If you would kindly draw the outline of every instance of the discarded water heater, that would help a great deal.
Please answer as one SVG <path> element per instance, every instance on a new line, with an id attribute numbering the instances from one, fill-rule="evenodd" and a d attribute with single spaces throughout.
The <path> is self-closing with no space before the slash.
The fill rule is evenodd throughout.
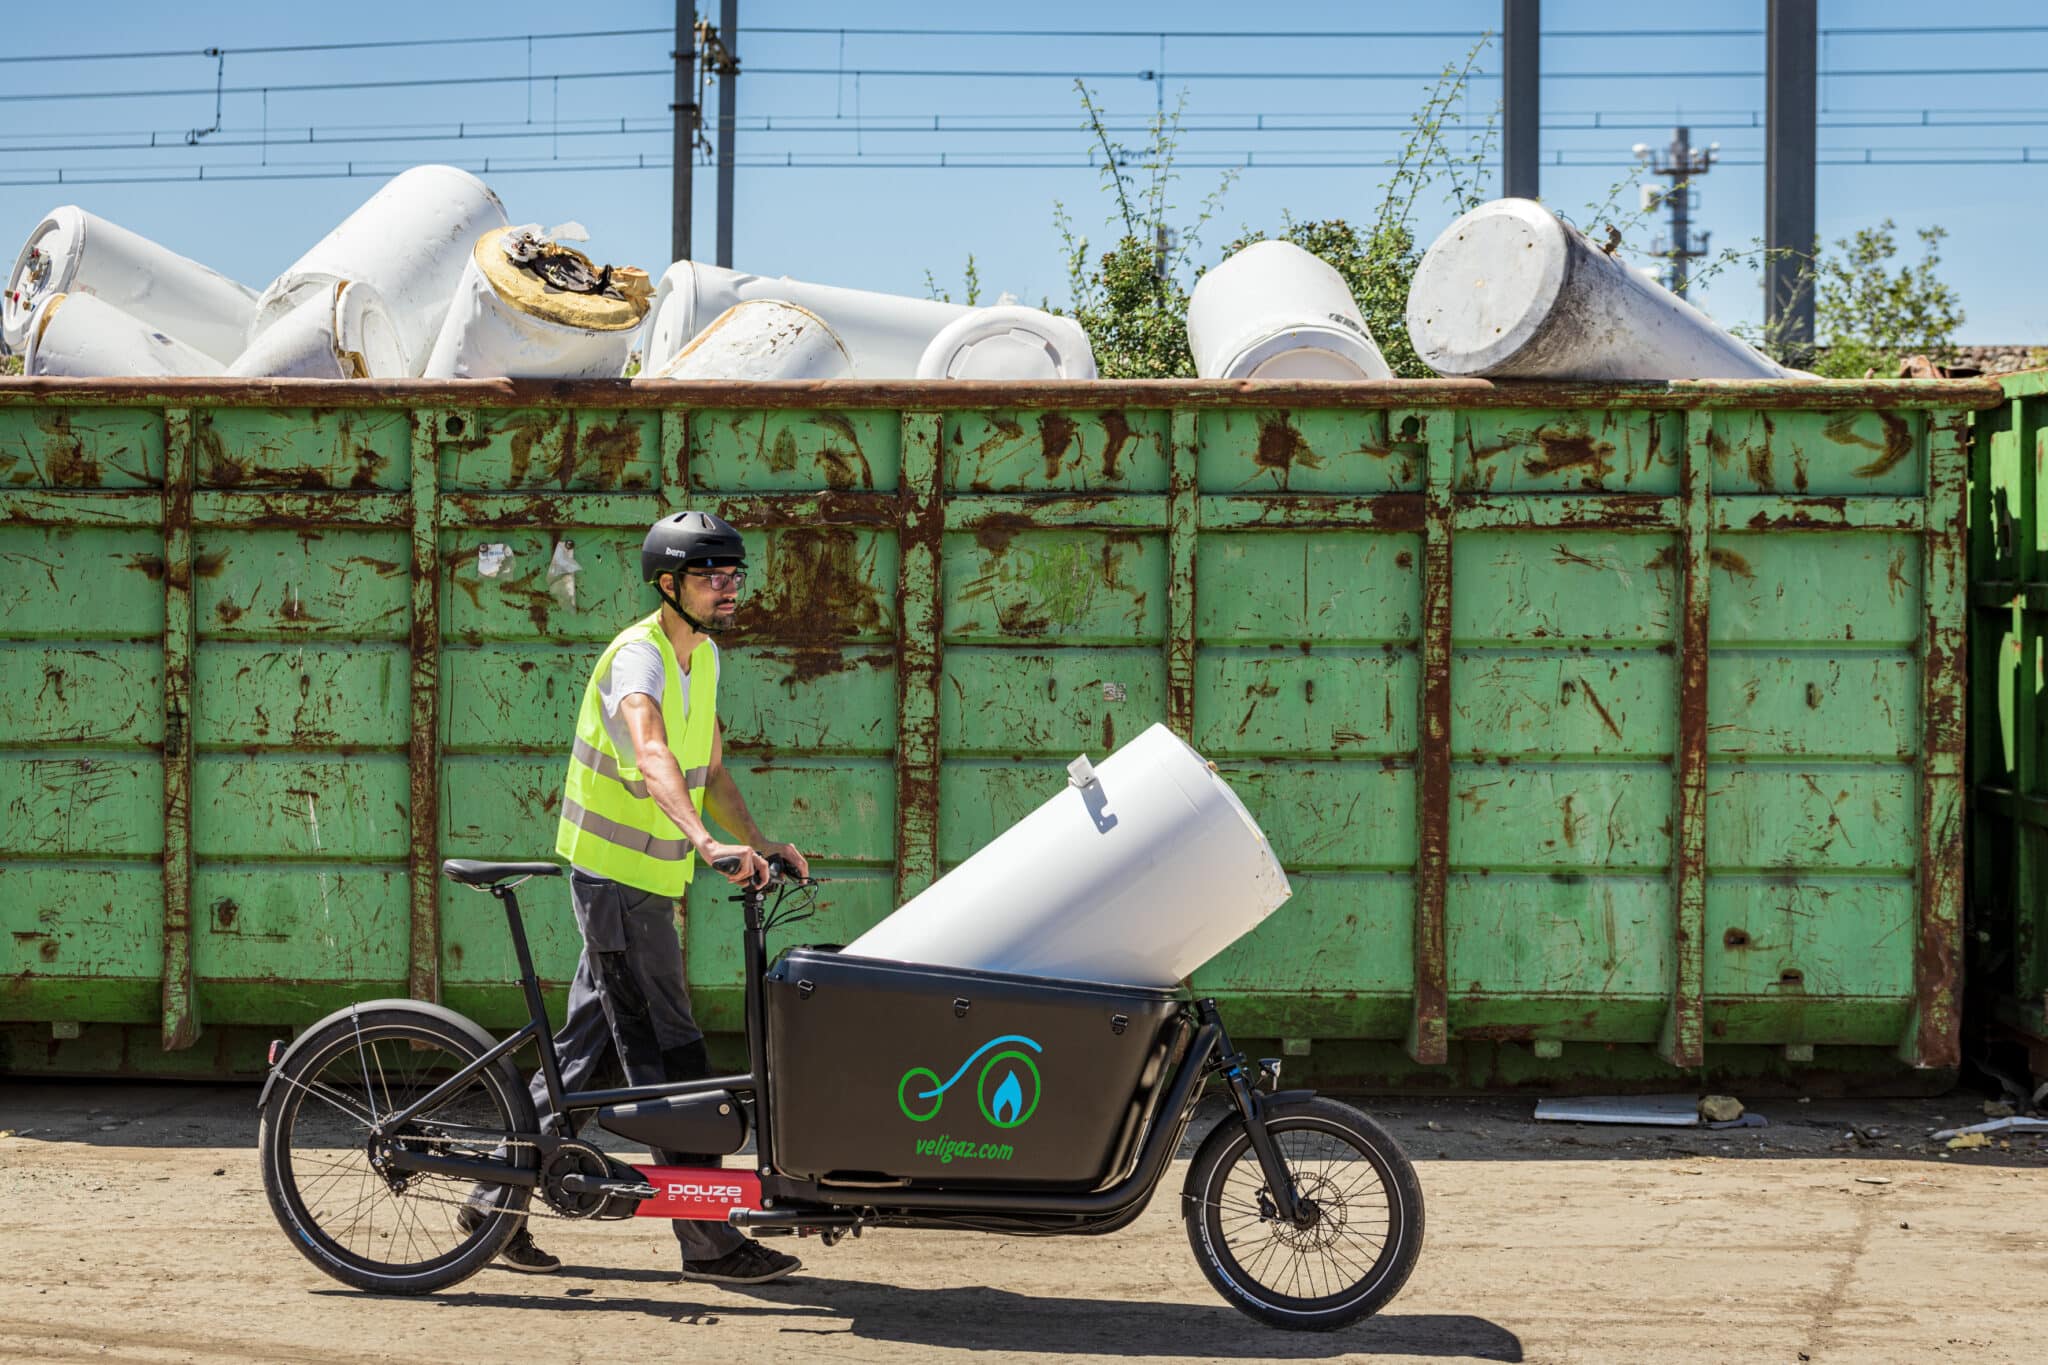
<path id="1" fill-rule="evenodd" d="M 933 338 L 916 364 L 916 379 L 1004 380 L 1093 380 L 1099 376 L 1088 335 L 1073 319 L 1014 304 L 975 309 L 950 323 Z"/>
<path id="2" fill-rule="evenodd" d="M 0 334 L 9 349 L 21 353 L 27 346 L 30 321 L 41 303 L 58 295 L 93 296 L 225 366 L 242 350 L 256 307 L 254 291 L 143 236 L 75 206 L 56 207 L 33 229 L 18 255 L 0 303 Z"/>
<path id="3" fill-rule="evenodd" d="M 389 379 L 410 377 L 398 327 L 375 288 L 364 282 L 338 282 L 329 289 L 308 292 L 299 304 L 261 332 L 225 372 L 231 377 L 259 377 L 337 379 Z"/>
<path id="4" fill-rule="evenodd" d="M 29 324 L 23 373 L 32 377 L 216 377 L 223 373 L 220 363 L 150 324 L 88 293 L 51 295 L 42 302 Z"/>
<path id="5" fill-rule="evenodd" d="M 1261 241 L 1245 248 L 1201 276 L 1190 298 L 1187 319 L 1189 342 L 1199 377 L 1214 379 L 1311 380 L 1383 380 L 1393 377 L 1346 282 L 1333 266 L 1300 247 L 1285 241 Z"/>
<path id="6" fill-rule="evenodd" d="M 652 291 L 645 271 L 630 266 L 598 266 L 585 254 L 548 238 L 535 226 L 492 229 L 476 241 L 423 372 L 429 378 L 541 377 L 614 379 L 622 373 L 634 336 L 647 312 Z"/>
<path id="7" fill-rule="evenodd" d="M 271 283 L 259 300 L 253 329 L 262 331 L 312 295 L 344 281 L 368 283 L 378 292 L 397 326 L 409 376 L 421 375 L 478 237 L 490 230 L 507 226 L 509 219 L 496 193 L 470 173 L 445 165 L 416 166 L 393 178 Z"/>
<path id="8" fill-rule="evenodd" d="M 1798 376 L 1734 337 L 1685 301 L 1627 266 L 1535 201 L 1511 198 L 1485 204 L 1456 219 L 1432 244 L 1412 280 L 1406 314 L 1411 339 L 1423 361 L 1443 375 L 1570 380 L 1661 380 L 1775 378 Z"/>
<path id="9" fill-rule="evenodd" d="M 1163 726 L 1156 723 L 1097 765 L 1076 759 L 1066 788 L 843 950 L 850 955 L 961 968 L 1138 986 L 1172 986 L 1261 922 L 1291 894 L 1288 880 L 1263 833 L 1230 787 L 1200 755 Z"/>
<path id="10" fill-rule="evenodd" d="M 759 300 L 737 304 L 719 316 L 655 374 L 641 373 L 641 380 L 735 380 L 739 381 L 843 379 L 852 375 L 851 359 L 839 337 L 824 321 L 806 309 L 781 301 Z"/>
<path id="11" fill-rule="evenodd" d="M 796 304 L 823 319 L 841 339 L 852 362 L 854 376 L 865 379 L 911 378 L 932 339 L 951 323 L 973 311 L 968 307 L 932 300 L 750 274 L 688 260 L 674 262 L 661 276 L 641 344 L 644 371 L 658 371 L 712 321 L 739 302 L 773 300 Z"/>

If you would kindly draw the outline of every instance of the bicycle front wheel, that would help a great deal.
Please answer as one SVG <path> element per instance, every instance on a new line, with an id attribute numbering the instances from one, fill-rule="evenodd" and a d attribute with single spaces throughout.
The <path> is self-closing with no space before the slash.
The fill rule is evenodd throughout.
<path id="1" fill-rule="evenodd" d="M 1184 1220 L 1194 1253 L 1210 1283 L 1237 1309 L 1268 1325 L 1295 1330 L 1330 1330 L 1376 1312 L 1399 1292 L 1419 1255 L 1424 1221 L 1421 1189 L 1412 1165 L 1384 1129 L 1349 1105 L 1318 1097 L 1268 1107 L 1265 1126 L 1294 1183 L 1305 1216 L 1301 1224 L 1281 1219 L 1243 1122 L 1233 1114 L 1208 1135 L 1193 1160 L 1183 1195 Z"/>
<path id="2" fill-rule="evenodd" d="M 489 1050 L 489 1035 L 455 1016 L 394 1001 L 338 1015 L 316 1028 L 279 1071 L 264 1107 L 258 1140 L 264 1184 L 274 1214 L 299 1251 L 327 1274 L 358 1289 L 391 1294 L 424 1294 L 460 1282 L 489 1262 L 520 1227 L 531 1191 L 517 1186 L 473 1186 L 470 1180 L 436 1174 L 375 1169 L 369 1144 L 374 1124 L 416 1102 Z M 504 1160 L 530 1167 L 534 1149 L 518 1144 L 539 1128 L 531 1100 L 509 1065 L 488 1066 L 405 1125 L 395 1136 L 399 1146 L 466 1160 Z"/>

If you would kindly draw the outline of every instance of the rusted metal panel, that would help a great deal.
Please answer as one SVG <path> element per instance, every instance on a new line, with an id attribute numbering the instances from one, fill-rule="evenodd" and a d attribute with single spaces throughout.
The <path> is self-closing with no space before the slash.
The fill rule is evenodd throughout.
<path id="1" fill-rule="evenodd" d="M 1413 1008 L 1404 1045 L 1411 1058 L 1426 1066 L 1448 1060 L 1448 988 L 1447 909 L 1450 829 L 1452 717 L 1453 563 L 1451 495 L 1455 480 L 1453 443 L 1458 424 L 1454 413 L 1427 413 L 1420 419 L 1425 447 L 1426 514 L 1422 540 L 1421 667 L 1417 729 L 1417 851 L 1413 932 Z"/>
<path id="2" fill-rule="evenodd" d="M 408 746 L 408 850 L 409 916 L 408 995 L 432 1001 L 440 998 L 441 934 L 439 910 L 440 666 L 442 636 L 439 612 L 441 581 L 438 502 L 441 484 L 439 437 L 445 424 L 445 414 L 415 411 L 411 417 L 407 466 L 411 493 L 409 640 L 410 728 Z"/>
<path id="3" fill-rule="evenodd" d="M 940 561 L 945 522 L 939 494 L 949 460 L 942 456 L 942 418 L 932 412 L 906 412 L 902 416 L 897 611 L 899 626 L 895 674 L 897 701 L 895 785 L 896 815 L 895 898 L 902 904 L 930 884 L 938 875 L 941 637 Z"/>
<path id="4" fill-rule="evenodd" d="M 1659 1042 L 1659 1053 L 1675 1067 L 1694 1068 L 1703 1062 L 1706 871 L 1706 799 L 1708 710 L 1711 468 L 1708 450 L 1713 426 L 1706 413 L 1688 413 L 1680 478 L 1680 521 L 1675 547 L 1679 585 L 1677 747 L 1672 772 L 1674 840 L 1670 859 L 1673 903 L 1670 1000 Z"/>
<path id="5" fill-rule="evenodd" d="M 163 663 L 163 895 L 161 1040 L 165 1052 L 191 1048 L 201 1031 L 195 989 L 191 914 L 193 883 L 192 828 L 193 748 L 193 651 L 196 642 L 191 502 L 194 479 L 194 417 L 189 410 L 174 409 L 164 412 L 165 460 L 162 522 L 164 606 Z"/>
<path id="6" fill-rule="evenodd" d="M 1965 702 L 1968 694 L 1964 568 L 1967 537 L 1964 500 L 1968 444 L 1967 418 L 1957 413 L 1927 420 L 1927 528 L 1924 534 L 1920 594 L 1925 606 L 1925 626 L 1921 642 L 1920 859 L 1917 950 L 1914 955 L 1915 1027 L 1904 1048 L 1910 1061 L 1922 1067 L 1954 1067 L 1961 1063 L 1961 987 L 1963 960 L 1963 763 L 1965 743 Z"/>

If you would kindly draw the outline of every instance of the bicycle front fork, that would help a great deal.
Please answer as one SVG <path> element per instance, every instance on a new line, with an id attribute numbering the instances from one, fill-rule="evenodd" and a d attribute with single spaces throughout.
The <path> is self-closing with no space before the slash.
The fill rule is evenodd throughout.
<path id="1" fill-rule="evenodd" d="M 1277 1085 L 1279 1070 L 1277 1061 L 1264 1062 L 1254 1073 L 1247 1073 L 1247 1060 L 1235 1047 L 1221 1019 L 1214 1000 L 1205 998 L 1196 1003 L 1199 1020 L 1218 1030 L 1218 1046 L 1212 1067 L 1221 1075 L 1240 1116 L 1266 1182 L 1266 1190 L 1279 1220 L 1298 1227 L 1306 1226 L 1310 1216 L 1299 1199 L 1293 1177 L 1274 1144 L 1263 1117 L 1268 1098 L 1256 1088 L 1259 1081 L 1268 1077 Z M 1290 1098 L 1307 1096 L 1313 1092 L 1288 1092 Z"/>

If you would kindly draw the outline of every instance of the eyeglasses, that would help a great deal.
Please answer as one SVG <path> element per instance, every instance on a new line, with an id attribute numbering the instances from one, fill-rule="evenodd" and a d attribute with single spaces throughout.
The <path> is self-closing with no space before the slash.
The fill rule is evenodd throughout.
<path id="1" fill-rule="evenodd" d="M 686 575 L 700 580 L 715 591 L 722 591 L 743 586 L 746 579 L 746 570 L 686 570 Z"/>

